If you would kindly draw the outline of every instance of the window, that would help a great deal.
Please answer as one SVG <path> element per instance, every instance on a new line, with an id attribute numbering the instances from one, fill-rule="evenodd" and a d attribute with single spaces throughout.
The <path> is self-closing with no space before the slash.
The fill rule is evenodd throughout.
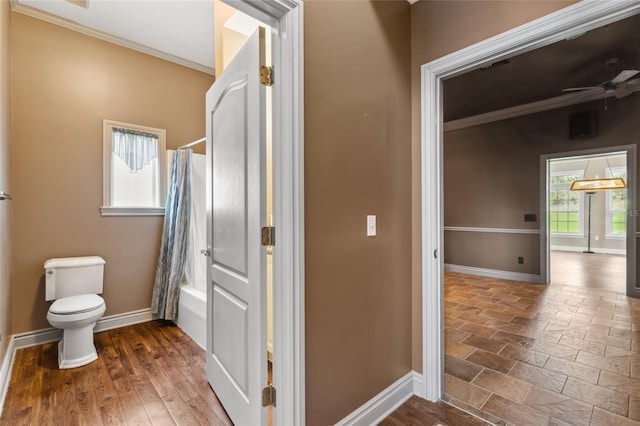
<path id="1" fill-rule="evenodd" d="M 626 238 L 627 206 L 627 189 L 606 190 L 607 215 L 606 213 L 606 238 Z M 626 166 L 606 168 L 606 177 L 620 177 L 627 181 Z"/>
<path id="2" fill-rule="evenodd" d="M 563 171 L 551 173 L 549 200 L 549 211 L 550 233 L 555 234 L 581 236 L 583 235 L 583 226 L 582 213 L 583 197 L 581 192 L 574 191 L 570 191 L 571 184 L 574 180 L 582 178 L 583 171 Z"/>
<path id="3" fill-rule="evenodd" d="M 103 205 L 101 209 L 102 215 L 164 215 L 166 192 L 165 130 L 105 120 L 103 124 Z"/>

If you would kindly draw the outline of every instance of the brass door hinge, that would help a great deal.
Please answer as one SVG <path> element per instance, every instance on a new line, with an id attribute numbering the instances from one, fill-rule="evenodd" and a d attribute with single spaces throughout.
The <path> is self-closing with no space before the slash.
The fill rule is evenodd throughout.
<path id="1" fill-rule="evenodd" d="M 275 227 L 270 226 L 266 226 L 261 229 L 261 240 L 262 246 L 275 246 Z"/>
<path id="2" fill-rule="evenodd" d="M 271 385 L 269 385 L 262 390 L 262 405 L 263 407 L 272 406 L 276 407 L 276 389 Z"/>
<path id="3" fill-rule="evenodd" d="M 269 66 L 264 66 L 264 65 L 260 67 L 260 76 L 261 84 L 265 85 L 266 86 L 272 86 L 273 84 L 273 67 Z"/>

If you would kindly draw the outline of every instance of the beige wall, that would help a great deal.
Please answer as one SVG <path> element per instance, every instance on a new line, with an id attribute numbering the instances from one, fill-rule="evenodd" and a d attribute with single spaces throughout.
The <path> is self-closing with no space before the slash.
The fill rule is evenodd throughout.
<path id="1" fill-rule="evenodd" d="M 173 148 L 202 137 L 205 131 L 205 93 L 214 80 L 211 76 L 28 17 L 13 12 L 11 41 L 12 55 L 12 177 L 14 197 L 13 206 L 13 333 L 50 327 L 45 318 L 49 303 L 44 300 L 43 263 L 47 258 L 98 254 L 106 259 L 104 296 L 107 307 L 106 316 L 149 307 L 163 221 L 163 217 L 101 217 L 99 210 L 102 199 L 102 120 L 107 119 L 167 129 L 167 148 Z"/>
<path id="2" fill-rule="evenodd" d="M 524 213 L 536 213 L 540 219 L 540 156 L 546 154 L 565 153 L 594 148 L 637 144 L 640 138 L 640 124 L 637 119 L 640 114 L 640 96 L 634 95 L 620 99 L 608 98 L 606 111 L 604 99 L 597 101 L 444 133 L 444 184 L 445 196 L 444 221 L 446 226 L 529 229 L 539 229 L 539 222 L 524 222 Z M 540 248 L 539 235 L 445 232 L 445 263 L 540 275 Z M 598 136 L 572 141 L 568 136 L 569 116 L 573 113 L 597 109 L 599 119 Z M 607 163 L 603 159 L 591 161 L 587 173 L 590 178 L 600 167 L 602 177 Z M 604 224 L 594 219 L 592 238 L 598 235 L 605 241 Z M 594 207 L 604 211 L 604 192 L 596 193 Z M 524 265 L 517 264 L 517 256 L 524 256 Z M 600 247 L 600 242 L 593 241 L 592 247 Z M 578 240 L 586 247 L 586 238 Z"/>
<path id="3" fill-rule="evenodd" d="M 306 350 L 306 419 L 309 426 L 334 424 L 411 370 L 411 343 L 410 114 L 410 5 L 404 1 L 343 2 L 327 1 L 305 1 L 305 8 L 305 128 Z M 366 217 L 369 213 L 377 215 L 378 233 L 376 237 L 366 238 Z"/>
<path id="4" fill-rule="evenodd" d="M 10 13 L 9 2 L 1 0 L 0 5 L 0 191 L 12 192 L 9 176 L 10 156 L 9 146 L 10 130 Z M 1 336 L 0 347 L 0 363 L 4 359 L 11 330 L 11 306 L 9 302 L 10 296 L 11 263 L 10 230 L 10 218 L 12 201 L 0 201 L 0 332 Z"/>
<path id="5" fill-rule="evenodd" d="M 430 1 L 422 0 L 411 6 L 411 47 L 412 101 L 412 180 L 412 291 L 413 327 L 412 331 L 413 351 L 413 369 L 422 372 L 421 283 L 421 195 L 420 176 L 421 172 L 420 155 L 420 66 L 426 63 L 511 29 L 575 3 L 575 1 Z"/>

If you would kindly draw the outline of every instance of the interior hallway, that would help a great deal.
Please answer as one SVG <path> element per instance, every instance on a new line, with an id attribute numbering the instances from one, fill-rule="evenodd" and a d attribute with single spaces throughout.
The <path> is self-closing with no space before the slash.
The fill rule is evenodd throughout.
<path id="1" fill-rule="evenodd" d="M 95 334 L 95 342 L 99 357 L 97 361 L 75 369 L 59 370 L 57 364 L 57 342 L 17 350 L 16 356 L 0 424 L 5 425 L 29 424 L 46 425 L 64 424 L 69 425 L 233 425 L 207 381 L 205 371 L 205 352 L 172 322 L 152 321 Z"/>

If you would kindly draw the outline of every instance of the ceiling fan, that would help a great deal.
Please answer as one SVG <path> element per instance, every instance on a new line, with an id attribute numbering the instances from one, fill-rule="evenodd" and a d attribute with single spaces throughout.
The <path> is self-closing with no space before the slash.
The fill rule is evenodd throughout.
<path id="1" fill-rule="evenodd" d="M 640 73 L 640 70 L 623 70 L 615 77 L 611 81 L 606 81 L 595 86 L 567 88 L 561 90 L 564 92 L 587 91 L 603 91 L 607 96 L 612 94 L 618 99 L 629 95 L 635 91 L 640 89 L 640 78 L 634 79 L 632 78 Z"/>

